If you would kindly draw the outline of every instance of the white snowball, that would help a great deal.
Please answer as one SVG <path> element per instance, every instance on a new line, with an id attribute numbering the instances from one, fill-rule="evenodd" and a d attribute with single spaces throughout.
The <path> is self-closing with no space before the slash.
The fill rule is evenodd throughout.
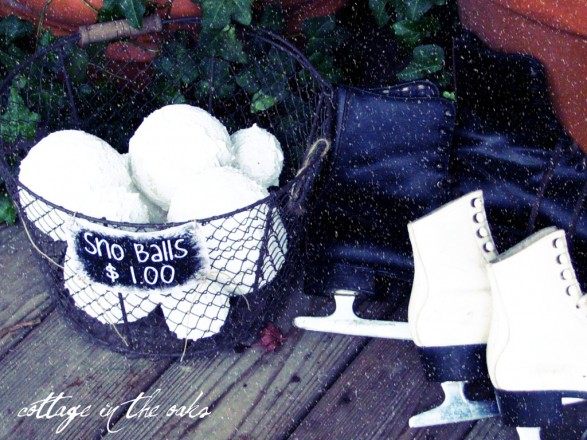
<path id="1" fill-rule="evenodd" d="M 94 217 L 124 222 L 149 223 L 151 214 L 144 200 L 136 191 L 129 174 L 126 159 L 104 141 L 93 135 L 78 130 L 64 130 L 50 134 L 33 147 L 20 164 L 19 180 L 32 191 L 48 201 L 71 211 Z M 48 234 L 55 240 L 65 240 L 64 232 L 61 226 L 69 216 L 65 211 L 52 207 L 41 201 L 24 189 L 19 189 L 20 202 L 28 218 L 42 231 Z"/>
<path id="2" fill-rule="evenodd" d="M 34 192 L 52 202 L 70 209 L 69 205 L 76 205 L 80 198 L 80 193 L 107 188 L 128 188 L 132 183 L 123 157 L 107 143 L 96 136 L 77 130 L 65 130 L 49 134 L 33 147 L 21 163 L 19 178 L 21 182 Z"/>
<path id="3" fill-rule="evenodd" d="M 269 235 L 266 253 L 262 263 L 262 268 L 263 280 L 260 287 L 273 280 L 285 262 L 286 255 L 288 250 L 288 238 L 287 231 L 277 210 L 273 210 L 273 224 Z"/>
<path id="4" fill-rule="evenodd" d="M 173 222 L 179 222 L 197 219 L 204 219 L 218 215 L 226 214 L 254 203 L 268 196 L 268 191 L 239 171 L 230 167 L 217 167 L 205 170 L 186 179 L 173 197 L 169 206 L 168 221 Z"/>
<path id="5" fill-rule="evenodd" d="M 78 192 L 75 204 L 71 203 L 64 207 L 91 217 L 102 218 L 112 221 L 134 223 L 151 223 L 162 218 L 155 208 L 150 209 L 147 202 L 141 194 L 120 188 L 114 189 L 97 189 L 90 193 Z M 69 217 L 68 213 L 58 208 L 54 208 L 33 196 L 22 188 L 19 192 L 20 201 L 28 218 L 35 226 L 55 240 L 66 241 L 65 230 L 63 226 Z M 68 195 L 73 198 L 75 193 L 73 191 Z"/>
<path id="6" fill-rule="evenodd" d="M 183 180 L 196 173 L 211 167 L 228 165 L 234 160 L 230 151 L 230 136 L 222 124 L 215 118 L 203 109 L 185 104 L 178 104 L 163 107 L 150 114 L 141 124 L 129 142 L 130 167 L 133 179 L 140 190 L 153 202 L 167 211 L 172 197 Z"/>
<path id="7" fill-rule="evenodd" d="M 264 237 L 267 233 L 269 206 L 265 204 L 259 204 L 245 211 L 203 223 L 202 230 L 206 240 L 212 269 L 208 279 L 223 286 L 223 292 L 233 295 L 242 295 L 250 293 L 254 289 L 256 280 L 258 289 L 273 279 L 284 263 L 287 250 L 287 233 L 277 211 L 272 209 L 273 226 L 267 238 L 267 254 L 263 260 L 259 280 L 257 280 L 257 270 L 262 251 Z M 203 172 L 195 176 L 173 197 L 168 216 L 169 222 L 177 222 L 208 218 L 230 212 L 251 204 L 268 196 L 268 191 L 237 170 L 229 167 L 218 167 Z"/>
<path id="8" fill-rule="evenodd" d="M 231 136 L 232 146 L 232 150 L 235 157 L 235 166 L 261 185 L 265 188 L 279 185 L 279 177 L 283 167 L 284 155 L 280 144 L 276 137 L 268 131 L 254 124 L 252 127 L 240 130 L 236 132 Z"/>
<path id="9" fill-rule="evenodd" d="M 168 328 L 180 339 L 188 339 L 195 340 L 212 336 L 220 331 L 226 320 L 230 308 L 229 295 L 223 292 L 223 285 L 210 280 L 206 279 L 196 282 L 195 286 L 178 287 L 169 291 L 160 294 L 161 307 L 165 317 Z"/>
<path id="10" fill-rule="evenodd" d="M 92 317 L 97 319 L 104 324 L 119 324 L 124 322 L 122 310 L 118 294 L 106 286 L 85 279 L 75 262 L 75 258 L 72 253 L 73 246 L 69 246 L 64 265 L 64 286 L 74 301 L 76 306 Z M 150 297 L 148 292 L 130 292 L 123 289 L 123 300 L 128 322 L 133 322 L 146 316 L 157 307 L 157 301 Z"/>

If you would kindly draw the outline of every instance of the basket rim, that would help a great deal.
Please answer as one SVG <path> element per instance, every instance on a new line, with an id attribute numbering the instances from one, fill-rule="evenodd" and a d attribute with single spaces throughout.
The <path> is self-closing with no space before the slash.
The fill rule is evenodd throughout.
<path id="1" fill-rule="evenodd" d="M 272 200 L 277 198 L 286 193 L 290 192 L 293 187 L 310 173 L 314 172 L 314 168 L 321 162 L 317 162 L 303 169 L 292 179 L 272 192 L 267 196 L 250 204 L 232 211 L 210 217 L 199 219 L 193 219 L 177 222 L 153 223 L 138 223 L 115 221 L 104 217 L 100 218 L 89 216 L 82 213 L 74 211 L 54 203 L 33 191 L 10 173 L 8 177 L 15 183 L 17 188 L 22 188 L 36 198 L 36 200 L 44 203 L 55 209 L 58 209 L 75 218 L 80 218 L 95 223 L 108 223 L 109 227 L 132 228 L 153 228 L 157 229 L 174 227 L 192 222 L 196 222 L 202 224 L 217 220 L 231 217 L 239 213 L 253 209 L 258 206 L 265 204 L 270 205 Z M 21 205 L 20 200 L 17 204 L 24 209 Z"/>

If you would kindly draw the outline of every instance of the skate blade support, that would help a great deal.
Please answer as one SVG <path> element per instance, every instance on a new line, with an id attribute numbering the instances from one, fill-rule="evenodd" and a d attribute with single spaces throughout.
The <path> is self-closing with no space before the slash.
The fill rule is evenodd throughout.
<path id="1" fill-rule="evenodd" d="M 462 381 L 460 382 L 446 382 L 440 383 L 445 395 L 443 403 L 437 407 L 430 410 L 414 416 L 409 419 L 409 426 L 413 428 L 418 428 L 467 421 L 472 421 L 499 416 L 501 415 L 496 401 L 472 401 L 468 400 L 464 392 L 466 382 Z M 540 427 L 517 427 L 517 432 L 520 440 L 540 440 Z M 562 398 L 562 405 L 570 405 L 580 403 L 585 401 L 585 399 L 577 398 Z"/>
<path id="2" fill-rule="evenodd" d="M 336 308 L 333 314 L 325 317 L 298 317 L 294 319 L 294 325 L 300 329 L 348 335 L 401 340 L 413 340 L 407 322 L 384 321 L 378 320 L 370 320 L 361 318 L 356 315 L 353 310 L 353 304 L 356 297 L 356 292 L 349 290 L 335 290 L 334 295 Z"/>
<path id="3" fill-rule="evenodd" d="M 466 382 L 458 382 L 442 382 L 441 386 L 445 394 L 445 398 L 441 405 L 430 410 L 414 416 L 409 419 L 409 427 L 416 428 L 467 421 L 472 421 L 496 416 L 500 415 L 496 400 L 486 401 L 470 401 L 465 395 L 464 390 Z"/>

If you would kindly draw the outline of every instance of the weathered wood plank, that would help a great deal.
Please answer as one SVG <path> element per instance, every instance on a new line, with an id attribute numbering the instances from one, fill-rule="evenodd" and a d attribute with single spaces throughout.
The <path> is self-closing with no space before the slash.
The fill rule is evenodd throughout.
<path id="1" fill-rule="evenodd" d="M 20 323 L 32 324 L 41 320 L 52 310 L 53 306 L 47 293 L 47 281 L 39 269 L 36 259 L 22 226 L 0 227 L 0 274 L 2 274 L 0 286 L 0 359 L 30 332 L 34 325 L 26 325 L 19 328 L 14 328 Z"/>
<path id="2" fill-rule="evenodd" d="M 478 421 L 466 438 L 468 440 L 478 439 L 495 440 L 519 440 L 515 428 L 505 426 L 502 422 L 500 418 L 492 418 L 489 419 Z"/>
<path id="3" fill-rule="evenodd" d="M 585 438 L 583 435 L 587 430 L 587 402 L 564 407 L 564 422 L 559 426 L 548 427 L 541 430 L 541 440 L 581 440 Z M 496 440 L 518 440 L 518 436 L 514 427 L 505 426 L 499 418 L 495 418 L 478 422 L 474 428 L 467 437 L 467 440 L 485 439 Z"/>
<path id="4" fill-rule="evenodd" d="M 59 313 L 54 312 L 37 327 L 0 362 L 0 369 L 3 375 L 0 385 L 0 414 L 2 418 L 0 425 L 0 438 L 31 439 L 55 438 L 55 431 L 64 419 L 54 418 L 49 420 L 32 417 L 17 417 L 19 410 L 36 401 L 44 399 L 52 392 L 56 395 L 62 392 L 71 397 L 66 403 L 67 407 L 93 405 L 87 418 L 77 418 L 58 436 L 65 439 L 98 438 L 106 426 L 106 419 L 99 416 L 99 409 L 107 404 L 116 405 L 134 398 L 143 390 L 149 387 L 169 365 L 169 361 L 152 361 L 137 359 L 130 359 L 92 344 L 87 338 L 75 333 Z M 113 418 L 114 423 L 126 408 L 120 408 Z"/>
<path id="5" fill-rule="evenodd" d="M 438 400 L 438 391 L 430 388 L 424 379 L 415 348 L 411 342 L 373 339 L 328 391 L 308 416 L 292 434 L 291 439 L 372 439 L 463 438 L 470 429 L 472 425 L 464 423 L 456 425 L 421 429 L 409 429 L 408 424 L 409 417 L 416 413 L 422 400 Z"/>
<path id="6" fill-rule="evenodd" d="M 226 354 L 219 356 L 211 363 L 209 359 L 192 359 L 183 365 L 175 364 L 150 388 L 149 392 L 161 389 L 161 407 L 168 408 L 172 405 L 190 405 L 201 391 L 203 405 L 210 405 L 211 415 L 201 420 L 191 420 L 187 418 L 160 418 L 147 425 L 134 424 L 124 419 L 116 425 L 132 438 L 154 439 L 163 438 L 181 438 L 188 435 L 190 439 L 235 439 L 280 438 L 294 427 L 298 420 L 329 386 L 365 343 L 364 338 L 353 338 L 293 330 L 289 335 L 287 343 L 276 352 L 264 352 L 263 347 L 254 347 L 241 354 Z"/>

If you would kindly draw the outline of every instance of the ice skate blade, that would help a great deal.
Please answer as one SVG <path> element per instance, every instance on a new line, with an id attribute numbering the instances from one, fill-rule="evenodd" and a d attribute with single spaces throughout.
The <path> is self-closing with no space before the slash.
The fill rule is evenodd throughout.
<path id="1" fill-rule="evenodd" d="M 520 440 L 539 440 L 541 439 L 540 434 L 540 428 L 538 427 L 517 427 L 516 430 L 518 434 Z"/>
<path id="2" fill-rule="evenodd" d="M 441 405 L 430 410 L 414 416 L 409 419 L 409 426 L 415 428 L 469 421 L 498 416 L 499 410 L 496 401 L 471 401 L 467 399 L 464 393 L 464 387 L 466 382 L 443 382 L 441 385 L 445 394 L 445 398 Z"/>
<path id="3" fill-rule="evenodd" d="M 334 297 L 336 305 L 335 311 L 332 315 L 324 317 L 298 317 L 294 319 L 294 325 L 300 329 L 348 335 L 401 340 L 413 340 L 407 322 L 384 321 L 363 319 L 356 316 L 353 310 L 353 304 L 355 297 L 354 293 L 348 293 L 335 293 Z"/>

